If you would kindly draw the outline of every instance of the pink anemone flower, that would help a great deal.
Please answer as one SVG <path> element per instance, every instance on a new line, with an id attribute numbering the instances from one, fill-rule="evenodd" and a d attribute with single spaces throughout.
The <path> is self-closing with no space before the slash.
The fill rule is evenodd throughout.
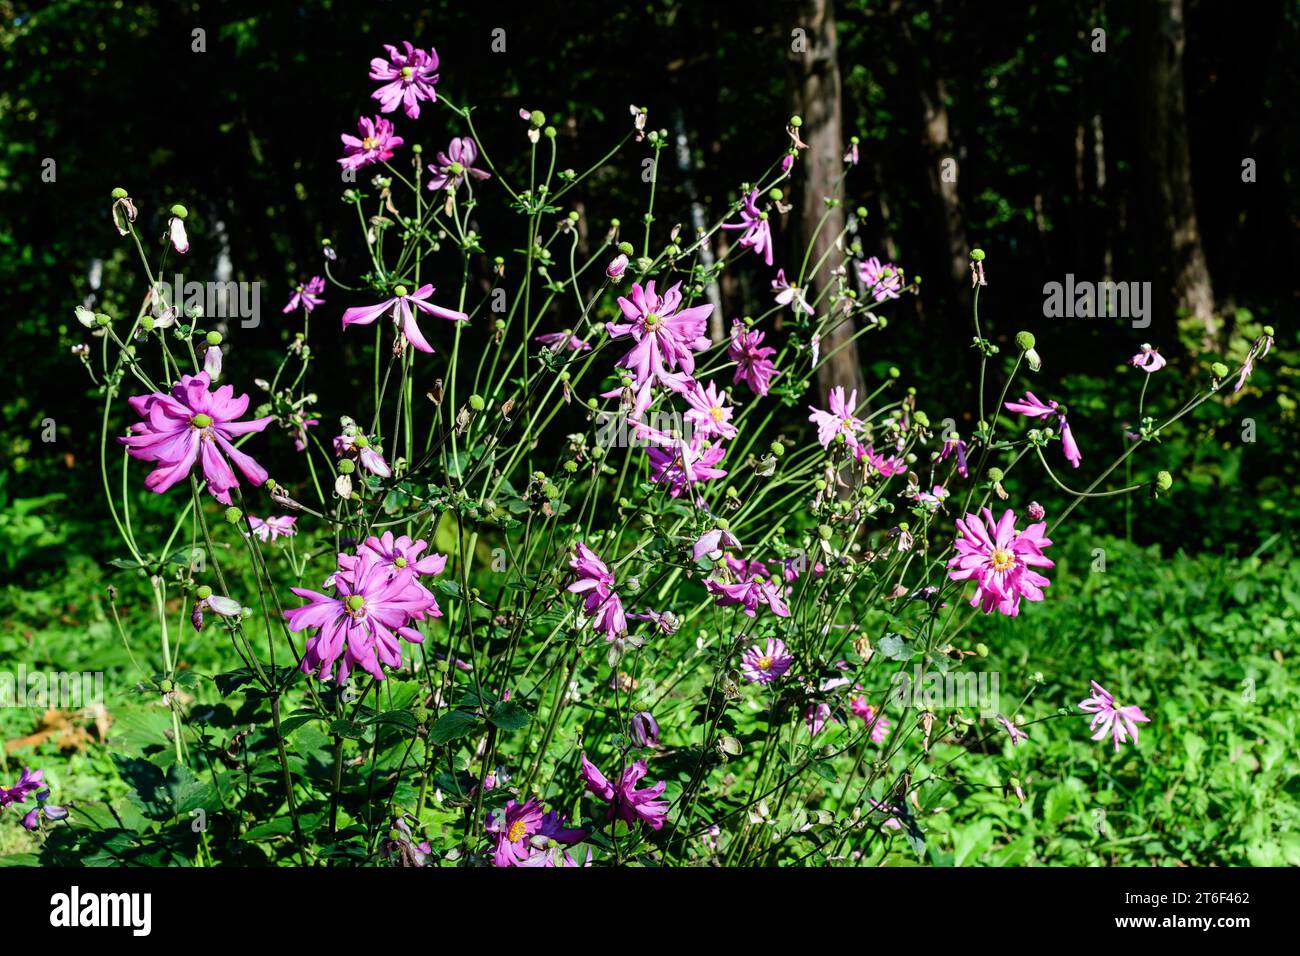
<path id="1" fill-rule="evenodd" d="M 667 784 L 662 780 L 653 786 L 645 789 L 636 789 L 636 783 L 648 773 L 647 761 L 639 760 L 625 769 L 617 785 L 612 784 L 583 754 L 581 758 L 582 774 L 589 792 L 610 804 L 609 819 L 619 818 L 630 825 L 635 825 L 638 821 L 647 823 L 654 830 L 661 830 L 667 818 L 669 803 L 661 797 Z"/>
<path id="2" fill-rule="evenodd" d="M 762 331 L 747 329 L 743 322 L 734 319 L 728 352 L 729 358 L 737 364 L 733 377 L 733 384 L 744 381 L 756 394 L 764 396 L 768 394 L 773 379 L 780 374 L 769 358 L 777 353 L 777 348 L 761 346 L 766 334 Z"/>
<path id="3" fill-rule="evenodd" d="M 230 490 L 238 486 L 238 480 L 226 458 L 230 458 L 253 486 L 260 486 L 267 480 L 268 474 L 257 462 L 234 446 L 233 440 L 242 435 L 261 431 L 273 420 L 271 416 L 238 422 L 250 403 L 247 394 L 235 398 L 232 385 L 224 385 L 210 393 L 210 376 L 204 372 L 193 376 L 183 375 L 168 394 L 157 392 L 128 399 L 132 409 L 144 420 L 131 426 L 132 435 L 118 439 L 133 458 L 158 463 L 144 482 L 149 490 L 160 494 L 189 475 L 196 461 L 200 460 L 209 491 L 220 503 L 230 504 Z"/>
<path id="4" fill-rule="evenodd" d="M 1111 735 L 1115 752 L 1119 752 L 1122 743 L 1131 738 L 1135 745 L 1138 740 L 1138 723 L 1151 722 L 1136 705 L 1118 706 L 1111 694 L 1095 681 L 1090 681 L 1092 694 L 1078 705 L 1081 709 L 1094 715 L 1088 729 L 1097 731 L 1091 739 L 1100 741 Z"/>
<path id="5" fill-rule="evenodd" d="M 342 324 L 344 328 L 351 324 L 369 325 L 390 309 L 395 324 L 399 331 L 414 348 L 431 354 L 434 350 L 423 337 L 416 320 L 414 309 L 445 319 L 455 321 L 465 321 L 469 319 L 466 313 L 437 306 L 427 300 L 435 290 L 431 284 L 426 284 L 410 295 L 404 286 L 395 287 L 396 296 L 375 305 L 350 308 L 343 313 Z"/>
<path id="6" fill-rule="evenodd" d="M 416 48 L 408 41 L 403 41 L 405 52 L 400 52 L 394 45 L 384 44 L 389 58 L 376 57 L 371 60 L 369 79 L 385 83 L 372 94 L 372 98 L 380 101 L 381 113 L 391 113 L 401 104 L 408 119 L 417 119 L 420 113 L 419 101 L 437 102 L 435 86 L 438 80 L 439 59 L 435 50 L 424 51 Z"/>
<path id="7" fill-rule="evenodd" d="M 1033 523 L 1020 532 L 1015 527 L 1016 517 L 1013 510 L 1007 509 L 1000 521 L 995 522 L 991 510 L 984 508 L 981 515 L 969 514 L 956 522 L 960 534 L 955 543 L 957 553 L 948 563 L 950 579 L 957 581 L 976 580 L 978 587 L 970 603 L 987 614 L 995 610 L 1007 616 L 1018 616 L 1020 600 L 1039 601 L 1043 599 L 1042 589 L 1051 582 L 1034 568 L 1053 568 L 1055 563 L 1043 556 L 1043 549 L 1053 544 L 1044 534 L 1046 522 Z"/>
<path id="8" fill-rule="evenodd" d="M 725 223 L 720 227 L 725 230 L 745 230 L 737 245 L 754 250 L 755 254 L 763 256 L 764 262 L 769 267 L 773 265 L 772 231 L 767 213 L 760 211 L 757 206 L 759 191 L 755 189 L 746 195 L 739 213 L 741 221 L 737 223 Z"/>
<path id="9" fill-rule="evenodd" d="M 852 391 L 846 400 L 843 386 L 835 386 L 828 394 L 829 411 L 818 409 L 809 405 L 810 414 L 809 420 L 817 425 L 819 443 L 826 449 L 839 433 L 844 433 L 847 439 L 853 439 L 857 431 L 863 424 L 855 415 L 857 390 Z"/>
<path id="10" fill-rule="evenodd" d="M 336 161 L 346 169 L 356 170 L 368 165 L 386 161 L 392 157 L 396 148 L 404 143 L 402 137 L 394 135 L 393 123 L 382 117 L 369 118 L 363 116 L 358 119 L 358 130 L 360 137 L 342 133 L 341 138 L 344 145 L 344 156 Z"/>

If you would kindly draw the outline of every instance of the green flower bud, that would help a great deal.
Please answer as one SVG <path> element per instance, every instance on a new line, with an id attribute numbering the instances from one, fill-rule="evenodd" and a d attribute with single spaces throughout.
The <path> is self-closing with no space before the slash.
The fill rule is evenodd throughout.
<path id="1" fill-rule="evenodd" d="M 1162 491 L 1168 491 L 1172 487 L 1173 481 L 1172 475 L 1167 471 L 1162 470 L 1158 474 L 1156 480 L 1157 488 Z"/>
<path id="2" fill-rule="evenodd" d="M 819 478 L 814 482 L 814 486 L 817 491 L 822 492 L 826 490 L 827 485 L 825 480 Z"/>
<path id="3" fill-rule="evenodd" d="M 798 114 L 790 116 L 789 125 L 794 128 L 800 128 L 802 125 L 802 119 Z"/>
<path id="4" fill-rule="evenodd" d="M 970 257 L 972 261 L 979 262 L 985 260 L 985 252 L 979 248 L 973 248 L 970 253 Z"/>
<path id="5" fill-rule="evenodd" d="M 225 509 L 224 516 L 227 522 L 231 524 L 237 524 L 241 521 L 243 516 L 241 510 L 236 507 L 232 506 Z"/>
<path id="6" fill-rule="evenodd" d="M 545 137 L 552 139 L 556 137 L 557 131 L 554 126 L 548 126 L 543 130 Z"/>
<path id="7" fill-rule="evenodd" d="M 898 379 L 901 375 L 901 371 L 896 367 L 891 367 L 888 371 L 889 377 L 892 379 Z"/>
<path id="8" fill-rule="evenodd" d="M 353 443 L 354 447 L 363 449 L 369 446 L 369 441 L 367 437 L 363 435 L 356 435 L 353 439 Z"/>
<path id="9" fill-rule="evenodd" d="M 1027 331 L 1022 331 L 1017 333 L 1015 341 L 1018 348 L 1023 352 L 1027 352 L 1035 348 L 1036 342 L 1035 336 L 1031 333 Z"/>
<path id="10" fill-rule="evenodd" d="M 818 531 L 819 537 L 823 540 L 829 540 L 833 534 L 833 530 L 829 525 L 823 524 L 818 525 Z"/>
<path id="11" fill-rule="evenodd" d="M 723 531 L 728 531 L 730 527 L 728 520 L 725 518 L 718 518 L 715 523 L 716 528 Z"/>
<path id="12" fill-rule="evenodd" d="M 200 600 L 206 600 L 213 595 L 212 587 L 204 585 L 196 589 L 196 597 Z"/>
<path id="13" fill-rule="evenodd" d="M 564 461 L 563 467 L 566 472 L 570 474 L 575 474 L 578 470 L 578 464 L 572 460 Z"/>
<path id="14" fill-rule="evenodd" d="M 536 128 L 542 127 L 546 121 L 545 115 L 539 110 L 535 110 L 531 112 L 529 120 L 532 126 Z"/>
<path id="15" fill-rule="evenodd" d="M 1000 482 L 1005 477 L 1003 472 L 1000 468 L 992 467 L 987 470 L 987 478 L 993 482 Z"/>
<path id="16" fill-rule="evenodd" d="M 188 210 L 183 204 L 175 204 L 171 206 L 170 211 L 173 216 L 182 220 L 186 219 L 188 215 Z"/>
<path id="17" fill-rule="evenodd" d="M 220 332 L 216 331 L 207 332 L 206 339 L 207 345 L 216 346 L 222 342 L 223 338 Z"/>
<path id="18" fill-rule="evenodd" d="M 408 290 L 406 286 L 398 284 L 393 290 L 395 296 L 400 297 L 404 297 L 408 295 Z"/>
<path id="19" fill-rule="evenodd" d="M 150 316 L 146 316 L 141 319 L 141 327 L 145 332 L 154 330 L 155 324 L 154 319 Z"/>
<path id="20" fill-rule="evenodd" d="M 417 155 L 422 154 L 423 150 L 422 145 L 417 143 L 412 146 L 412 152 Z"/>
<path id="21" fill-rule="evenodd" d="M 770 451 L 773 456 L 778 458 L 783 456 L 785 450 L 783 442 L 778 441 L 773 441 L 769 447 Z"/>
<path id="22" fill-rule="evenodd" d="M 355 470 L 355 465 L 353 461 L 349 459 L 342 459 L 338 464 L 338 472 L 345 475 L 351 475 Z"/>
<path id="23" fill-rule="evenodd" d="M 594 410 L 599 407 L 599 403 L 597 398 L 592 397 L 587 400 L 587 405 L 590 409 Z"/>
<path id="24" fill-rule="evenodd" d="M 774 187 L 769 190 L 769 197 L 775 201 L 779 201 L 783 199 L 784 193 L 780 188 Z"/>
<path id="25" fill-rule="evenodd" d="M 1275 335 L 1274 328 L 1270 325 L 1264 325 L 1262 328 L 1263 333 L 1267 336 L 1272 337 Z"/>
<path id="26" fill-rule="evenodd" d="M 123 199 L 128 197 L 128 193 L 127 190 L 121 187 L 115 187 L 111 193 L 111 197 L 115 200 Z"/>
<path id="27" fill-rule="evenodd" d="M 619 252 L 624 255 L 631 255 L 635 252 L 633 245 L 629 242 L 625 241 L 619 243 L 617 247 Z"/>
<path id="28" fill-rule="evenodd" d="M 477 412 L 480 412 L 484 410 L 486 406 L 485 400 L 480 396 L 476 394 L 472 394 L 469 398 L 469 404 L 472 409 Z"/>
<path id="29" fill-rule="evenodd" d="M 112 320 L 110 316 L 104 313 L 96 313 L 95 316 L 96 324 L 102 327 L 105 327 L 111 324 Z"/>
<path id="30" fill-rule="evenodd" d="M 544 496 L 549 499 L 559 498 L 560 493 L 558 487 L 551 483 L 547 483 L 541 489 Z"/>
<path id="31" fill-rule="evenodd" d="M 981 658 L 986 658 L 989 653 L 989 649 L 985 643 L 978 643 L 975 647 L 977 655 Z"/>
<path id="32" fill-rule="evenodd" d="M 1229 372 L 1229 367 L 1225 364 L 1220 362 L 1216 362 L 1211 365 L 1211 370 L 1214 376 L 1221 379 L 1227 376 Z"/>

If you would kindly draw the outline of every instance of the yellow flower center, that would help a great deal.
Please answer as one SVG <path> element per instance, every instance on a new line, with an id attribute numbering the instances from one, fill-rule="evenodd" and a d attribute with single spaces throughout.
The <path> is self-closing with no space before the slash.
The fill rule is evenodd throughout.
<path id="1" fill-rule="evenodd" d="M 766 655 L 758 658 L 757 665 L 758 669 L 762 670 L 766 670 L 770 669 L 773 663 L 773 657 Z"/>
<path id="2" fill-rule="evenodd" d="M 723 421 L 724 411 L 720 406 L 713 406 L 710 410 L 711 417 L 716 422 L 720 423 Z"/>
<path id="3" fill-rule="evenodd" d="M 1013 553 L 1003 548 L 995 548 L 990 557 L 993 568 L 997 571 L 1007 571 L 1014 567 L 1016 558 Z"/>
<path id="4" fill-rule="evenodd" d="M 511 842 L 517 842 L 525 835 L 527 828 L 525 821 L 521 819 L 512 824 L 507 833 L 507 839 Z"/>
<path id="5" fill-rule="evenodd" d="M 367 150 L 375 150 L 379 145 L 379 140 L 375 137 L 365 137 L 362 142 L 363 148 Z"/>

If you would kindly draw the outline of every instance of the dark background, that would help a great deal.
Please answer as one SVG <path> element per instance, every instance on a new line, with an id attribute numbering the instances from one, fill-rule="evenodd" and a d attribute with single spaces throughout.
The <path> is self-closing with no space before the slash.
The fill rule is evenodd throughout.
<path id="1" fill-rule="evenodd" d="M 686 134 L 693 163 L 685 173 L 664 152 L 658 224 L 688 223 L 691 193 L 716 213 L 786 146 L 785 118 L 809 111 L 806 63 L 791 52 L 791 33 L 816 21 L 836 34 L 839 79 L 840 137 L 860 136 L 862 163 L 847 176 L 845 205 L 869 211 L 857 234 L 865 249 L 924 277 L 921 294 L 895 305 L 887 337 L 868 337 L 858 358 L 868 379 L 897 364 L 933 413 L 971 406 L 968 248 L 986 249 L 985 329 L 1006 351 L 1019 328 L 1034 331 L 1047 365 L 1034 387 L 1069 399 L 1074 430 L 1093 466 L 1118 451 L 1138 380 L 1119 368 L 1144 340 L 1171 359 L 1155 408 L 1166 411 L 1206 380 L 1208 362 L 1239 360 L 1263 322 L 1278 329 L 1278 348 L 1228 410 L 1214 402 L 1167 439 L 1159 458 L 1179 476 L 1179 505 L 1197 520 L 1140 524 L 1137 535 L 1173 546 L 1250 549 L 1277 530 L 1293 534 L 1297 472 L 1294 371 L 1297 242 L 1296 137 L 1300 9 L 1288 0 L 1134 0 L 1130 2 L 825 2 L 476 4 L 0 2 L 0 283 L 7 304 L 0 332 L 6 384 L 0 409 L 0 506 L 52 491 L 97 501 L 97 416 L 87 376 L 67 350 L 84 337 L 71 308 L 89 297 L 115 315 L 133 311 L 145 289 L 132 248 L 111 227 L 108 192 L 120 184 L 136 199 L 145 236 L 162 235 L 168 205 L 183 201 L 191 211 L 187 278 L 213 270 L 224 238 L 235 280 L 263 282 L 262 328 L 239 333 L 238 347 L 268 368 L 291 330 L 276 320 L 293 283 L 320 270 L 320 241 L 335 242 L 343 275 L 361 273 L 355 214 L 339 201 L 338 136 L 375 111 L 367 62 L 404 38 L 441 56 L 440 94 L 473 106 L 480 136 L 509 172 L 523 154 L 519 107 L 543 110 L 560 131 L 561 165 L 584 170 L 625 133 L 630 102 L 650 108 L 650 126 Z M 1073 273 L 1080 280 L 1152 281 L 1157 299 L 1151 328 L 1136 332 L 1121 320 L 1044 319 L 1042 285 Z M 612 216 L 636 224 L 645 207 L 640 161 L 650 150 L 635 145 L 571 196 L 593 240 L 602 237 Z M 336 415 L 342 391 L 369 380 L 360 338 L 342 339 L 333 318 L 358 299 L 333 288 L 315 330 L 320 407 Z M 464 130 L 449 112 L 427 104 L 418 122 L 393 113 L 399 132 L 431 155 Z M 727 317 L 768 308 L 767 273 L 745 261 L 722 289 Z M 518 245 L 516 220 L 493 197 L 478 212 L 488 261 Z M 778 265 L 801 249 L 799 211 L 778 224 Z M 957 184 L 945 189 L 937 170 L 945 157 L 958 160 Z M 38 439 L 47 417 L 58 422 L 54 447 Z M 505 30 L 506 53 L 491 52 L 492 30 Z M 1256 421 L 1257 441 L 1240 440 L 1244 418 Z M 56 182 L 41 181 L 44 159 L 57 161 Z M 1256 182 L 1242 182 L 1243 159 L 1256 160 Z M 101 288 L 92 290 L 87 272 L 102 259 Z M 1092 51 L 1094 28 L 1106 30 L 1106 52 Z M 192 52 L 193 30 L 203 29 L 206 52 Z M 1098 522 L 1114 522 L 1118 507 L 1096 509 Z"/>

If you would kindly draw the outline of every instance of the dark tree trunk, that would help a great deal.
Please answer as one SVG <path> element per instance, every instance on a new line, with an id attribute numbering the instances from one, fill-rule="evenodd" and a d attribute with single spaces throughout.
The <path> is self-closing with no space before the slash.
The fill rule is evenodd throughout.
<path id="1" fill-rule="evenodd" d="M 824 259 L 816 274 L 805 280 L 811 300 L 833 279 L 831 272 L 841 257 L 833 248 L 845 226 L 842 189 L 844 142 L 842 127 L 841 82 L 837 59 L 837 43 L 833 0 L 803 0 L 796 24 L 806 32 L 808 49 L 804 52 L 792 52 L 791 59 L 796 77 L 795 110 L 802 118 L 801 137 L 808 147 L 798 164 L 799 212 L 802 239 L 807 243 L 816 234 L 809 260 L 812 265 Z M 833 354 L 817 372 L 817 389 L 822 397 L 835 384 L 862 391 L 862 379 L 856 342 L 849 341 L 855 332 L 853 321 L 847 320 L 832 329 L 820 342 L 821 355 Z M 828 211 L 824 198 L 839 199 L 839 204 Z"/>
<path id="2" fill-rule="evenodd" d="M 1140 162 L 1139 182 L 1146 206 L 1143 218 L 1144 243 L 1155 280 L 1153 289 L 1155 310 L 1151 325 L 1173 340 L 1163 343 L 1172 349 L 1176 340 L 1176 321 L 1181 316 L 1194 316 L 1203 324 L 1208 340 L 1213 330 L 1214 295 L 1199 231 L 1194 199 L 1185 104 L 1183 61 L 1185 38 L 1183 0 L 1143 0 L 1139 6 L 1136 33 L 1144 66 L 1141 85 Z"/>

